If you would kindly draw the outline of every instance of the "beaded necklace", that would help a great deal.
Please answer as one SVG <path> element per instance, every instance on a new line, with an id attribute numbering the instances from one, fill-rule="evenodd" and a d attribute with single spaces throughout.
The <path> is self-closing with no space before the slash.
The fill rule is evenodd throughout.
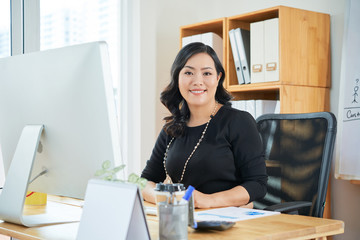
<path id="1" fill-rule="evenodd" d="M 210 116 L 209 120 L 208 120 L 200 138 L 199 139 L 193 150 L 187 159 L 184 165 L 184 166 L 179 183 L 182 181 L 186 170 L 186 168 L 190 159 L 193 155 L 196 150 L 199 146 L 202 141 L 207 130 L 208 126 L 216 111 L 218 104 L 217 100 L 215 103 L 215 106 Z M 172 183 L 172 180 L 167 171 L 166 166 L 167 157 L 170 146 L 175 138 L 173 137 L 168 144 L 165 151 L 163 161 L 164 169 L 166 174 L 166 178 L 164 182 L 169 184 Z"/>

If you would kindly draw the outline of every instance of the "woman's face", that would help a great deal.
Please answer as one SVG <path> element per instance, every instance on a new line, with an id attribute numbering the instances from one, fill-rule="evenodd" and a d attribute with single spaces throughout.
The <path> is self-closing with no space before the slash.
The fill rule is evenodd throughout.
<path id="1" fill-rule="evenodd" d="M 186 101 L 189 106 L 199 107 L 209 105 L 213 106 L 215 99 L 215 95 L 218 83 L 221 76 L 221 72 L 218 77 L 216 70 L 214 62 L 212 58 L 206 53 L 198 53 L 189 58 L 185 65 L 179 74 L 179 89 L 181 94 Z"/>

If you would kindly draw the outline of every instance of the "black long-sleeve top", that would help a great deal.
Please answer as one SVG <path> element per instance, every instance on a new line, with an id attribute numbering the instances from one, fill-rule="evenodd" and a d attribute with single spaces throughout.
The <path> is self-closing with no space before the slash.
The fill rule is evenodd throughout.
<path id="1" fill-rule="evenodd" d="M 208 194 L 231 189 L 236 186 L 241 185 L 246 189 L 250 196 L 249 202 L 262 198 L 266 192 L 267 175 L 261 141 L 254 118 L 247 112 L 237 110 L 225 105 L 221 107 L 217 113 L 210 122 L 202 142 L 188 162 L 182 182 L 185 186 L 192 185 L 199 191 Z M 166 163 L 166 168 L 174 183 L 179 181 L 186 161 L 201 136 L 206 124 L 194 127 L 186 127 L 184 135 L 175 139 L 170 146 Z M 167 145 L 172 137 L 167 135 L 163 129 L 159 135 L 152 153 L 151 157 L 140 176 L 156 183 L 164 181 L 165 177 L 165 173 L 163 163 L 164 155 Z"/>

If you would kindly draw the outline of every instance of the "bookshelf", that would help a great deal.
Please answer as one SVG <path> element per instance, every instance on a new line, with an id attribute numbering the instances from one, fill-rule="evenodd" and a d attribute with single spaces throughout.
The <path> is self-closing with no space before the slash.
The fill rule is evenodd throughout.
<path id="1" fill-rule="evenodd" d="M 197 23 L 180 27 L 180 47 L 182 47 L 181 41 L 182 37 L 209 32 L 214 32 L 223 37 L 223 50 L 224 54 L 223 59 L 226 76 L 224 83 L 226 89 L 238 100 L 262 99 L 271 100 L 280 100 L 280 113 L 301 113 L 323 111 L 330 111 L 330 105 L 331 70 L 330 61 L 330 15 L 322 13 L 294 8 L 283 6 L 278 6 L 265 9 L 229 17 Z M 235 69 L 228 32 L 232 29 L 239 28 L 250 30 L 250 23 L 267 20 L 274 18 L 279 18 L 279 81 L 254 83 L 239 86 Z M 326 218 L 331 218 L 330 205 L 330 178 L 327 193 L 327 203 L 323 217 Z"/>
<path id="2" fill-rule="evenodd" d="M 243 14 L 203 22 L 180 27 L 180 38 L 187 36 L 208 32 L 214 32 L 223 37 L 224 67 L 227 75 L 224 83 L 227 90 L 238 100 L 259 99 L 276 100 L 280 100 L 280 113 L 297 113 L 321 111 L 329 111 L 330 81 L 330 16 L 326 14 L 283 6 L 274 7 Z M 272 18 L 279 18 L 279 81 L 273 82 L 254 83 L 243 85 L 238 84 L 228 33 L 230 29 L 241 28 L 250 30 L 250 23 L 265 20 Z"/>

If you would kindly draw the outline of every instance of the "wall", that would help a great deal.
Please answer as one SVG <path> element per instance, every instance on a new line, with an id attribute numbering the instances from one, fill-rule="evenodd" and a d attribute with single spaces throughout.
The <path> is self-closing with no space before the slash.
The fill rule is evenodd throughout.
<path id="1" fill-rule="evenodd" d="M 160 93 L 169 81 L 171 65 L 179 49 L 179 26 L 223 17 L 227 17 L 274 6 L 282 5 L 331 14 L 331 62 L 332 68 L 331 111 L 337 115 L 338 108 L 340 69 L 344 22 L 344 13 L 346 0 L 294 0 L 290 1 L 280 0 L 255 0 L 251 1 L 243 0 L 199 0 L 195 1 L 187 0 L 178 1 L 160 0 L 141 1 L 141 56 L 145 58 L 141 60 L 141 96 L 142 116 L 141 165 L 145 167 L 145 162 L 149 157 L 154 143 L 163 123 L 162 118 L 167 115 L 167 111 L 161 104 L 159 100 Z M 357 239 L 360 235 L 360 226 L 359 211 L 354 211 L 353 207 L 359 209 L 358 205 L 360 198 L 360 186 L 350 184 L 349 181 L 337 180 L 332 177 L 332 187 L 331 192 L 332 200 L 332 217 L 345 221 L 345 234 L 333 238 L 336 239 Z"/>

